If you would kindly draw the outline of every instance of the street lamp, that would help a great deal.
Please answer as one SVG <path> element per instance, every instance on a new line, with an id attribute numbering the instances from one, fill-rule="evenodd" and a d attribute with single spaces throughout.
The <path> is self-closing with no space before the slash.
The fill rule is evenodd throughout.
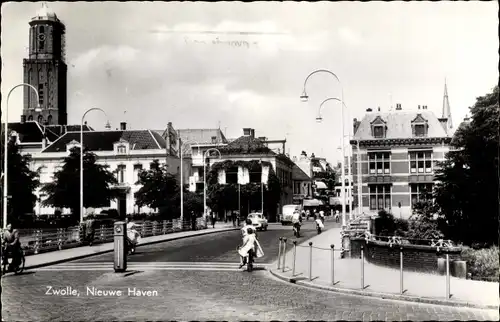
<path id="1" fill-rule="evenodd" d="M 180 144 L 180 163 L 181 161 L 180 170 L 180 177 L 181 175 L 180 182 L 180 195 L 181 211 L 180 220 L 182 224 L 183 222 L 184 215 L 183 198 L 183 188 L 184 184 L 183 169 L 183 156 L 184 152 L 183 148 L 187 145 L 189 144 L 189 147 L 191 147 L 190 144 L 195 143 L 198 145 L 198 151 L 200 148 L 199 149 L 199 144 L 197 141 L 191 140 L 184 142 L 180 139 L 179 138 Z"/>
<path id="2" fill-rule="evenodd" d="M 83 222 L 83 217 L 84 209 L 83 198 L 84 194 L 83 183 L 84 183 L 83 176 L 84 171 L 83 170 L 83 157 L 84 153 L 83 144 L 83 128 L 85 116 L 90 112 L 96 110 L 101 111 L 105 115 L 107 119 L 109 119 L 105 111 L 99 108 L 89 108 L 83 115 L 81 119 L 80 138 L 80 223 Z M 107 121 L 107 124 L 109 124 L 109 121 Z"/>
<path id="3" fill-rule="evenodd" d="M 261 169 L 261 201 L 261 210 L 263 217 L 264 215 L 264 194 L 263 190 L 264 188 L 264 184 L 262 179 L 262 175 L 263 167 L 262 159 L 260 159 Z"/>
<path id="4" fill-rule="evenodd" d="M 341 106 L 342 133 L 342 138 L 345 132 L 344 115 L 344 105 L 345 107 L 343 96 L 343 88 L 342 84 L 340 80 L 336 74 L 328 70 L 321 69 L 313 72 L 309 74 L 306 78 L 304 82 L 303 91 L 302 95 L 300 97 L 301 101 L 306 102 L 308 101 L 308 96 L 306 92 L 306 85 L 309 78 L 313 75 L 319 73 L 326 73 L 334 77 L 338 82 L 341 88 L 341 100 L 340 98 Z M 344 145 L 342 145 L 342 191 L 345 191 L 345 154 Z M 346 212 L 345 198 L 342 201 L 342 228 L 345 229 L 346 225 L 346 215 L 345 210 Z M 319 121 L 318 118 L 315 120 Z"/>
<path id="5" fill-rule="evenodd" d="M 206 217 L 207 206 L 206 205 L 206 190 L 207 192 L 206 185 L 206 162 L 205 162 L 208 152 L 213 151 L 217 151 L 219 154 L 219 159 L 221 158 L 221 154 L 219 150 L 215 148 L 210 148 L 203 153 L 203 158 L 204 176 L 204 213 Z"/>
<path id="6" fill-rule="evenodd" d="M 8 93 L 6 107 L 5 111 L 5 115 L 4 142 L 4 171 L 3 192 L 4 196 L 3 211 L 3 228 L 5 229 L 7 225 L 7 215 L 8 193 L 8 133 L 8 118 L 9 102 L 10 96 L 14 89 L 22 86 L 26 86 L 34 90 L 36 95 L 38 104 L 36 108 L 34 108 L 34 112 L 41 112 L 42 110 L 39 104 L 40 99 L 39 98 L 39 94 L 37 90 L 34 86 L 25 83 L 21 83 L 13 87 Z"/>

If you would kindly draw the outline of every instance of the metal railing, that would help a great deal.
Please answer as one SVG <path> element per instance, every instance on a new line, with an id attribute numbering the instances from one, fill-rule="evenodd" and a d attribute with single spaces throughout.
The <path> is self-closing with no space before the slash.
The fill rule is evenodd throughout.
<path id="1" fill-rule="evenodd" d="M 291 272 L 293 277 L 300 275 L 303 273 L 296 274 L 297 252 L 297 248 L 304 248 L 308 249 L 307 264 L 308 281 L 313 281 L 313 251 L 324 252 L 325 256 L 331 256 L 329 271 L 330 275 L 329 284 L 333 286 L 342 281 L 335 279 L 335 252 L 340 253 L 341 259 L 344 252 L 350 251 L 349 249 L 339 248 L 335 248 L 335 244 L 331 244 L 329 248 L 315 247 L 311 241 L 307 245 L 298 245 L 296 240 L 291 241 L 286 238 L 279 238 L 279 244 L 277 266 L 277 270 L 285 273 L 287 268 L 286 263 L 287 253 L 291 253 L 292 259 Z M 453 248 L 452 243 L 443 241 L 441 242 L 436 242 L 437 248 L 435 252 L 445 254 L 445 262 L 446 266 L 445 270 L 446 282 L 446 299 L 451 298 L 450 287 L 450 259 L 448 249 Z M 393 249 L 399 252 L 399 277 L 400 294 L 403 294 L 409 290 L 404 288 L 404 255 L 405 245 L 401 244 L 393 244 L 398 247 Z M 370 286 L 365 284 L 365 246 L 361 245 L 360 272 L 359 278 L 360 280 L 360 289 L 363 290 Z M 293 248 L 287 252 L 287 246 L 291 246 Z M 317 269 L 325 269 L 324 264 Z M 390 241 L 393 237 L 387 237 Z M 430 239 L 428 243 L 434 243 Z M 301 259 L 302 263 L 305 260 Z"/>
<path id="2" fill-rule="evenodd" d="M 86 245 L 89 241 L 85 239 L 85 232 L 86 228 L 82 226 L 76 226 L 65 228 L 33 229 L 19 229 L 19 238 L 26 255 L 36 254 L 50 251 L 54 251 Z M 191 230 L 192 226 L 192 221 L 186 220 L 182 223 L 177 219 L 167 221 L 134 221 L 136 230 L 140 233 L 141 237 L 148 237 L 162 235 L 177 232 Z M 112 242 L 114 237 L 113 227 L 101 225 L 94 229 L 93 243 L 101 243 Z M 196 225 L 196 229 L 203 229 L 207 228 L 204 218 L 197 218 Z M 3 230 L 1 235 L 3 238 Z"/>

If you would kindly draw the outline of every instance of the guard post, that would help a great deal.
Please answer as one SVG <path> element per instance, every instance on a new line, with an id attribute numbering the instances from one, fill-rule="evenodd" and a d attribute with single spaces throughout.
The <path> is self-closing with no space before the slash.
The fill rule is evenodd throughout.
<path id="1" fill-rule="evenodd" d="M 119 221 L 114 223 L 114 272 L 122 272 L 126 271 L 127 267 L 127 252 L 126 237 L 127 239 L 126 230 L 126 222 Z"/>

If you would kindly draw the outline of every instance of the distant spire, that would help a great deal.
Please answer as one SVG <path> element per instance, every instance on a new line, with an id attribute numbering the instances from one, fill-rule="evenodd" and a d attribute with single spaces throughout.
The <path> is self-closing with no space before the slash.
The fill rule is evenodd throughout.
<path id="1" fill-rule="evenodd" d="M 448 120 L 448 126 L 450 129 L 453 128 L 452 118 L 448 95 L 447 90 L 447 86 L 446 79 L 445 77 L 444 95 L 443 99 L 443 103 L 442 118 L 447 118 Z"/>

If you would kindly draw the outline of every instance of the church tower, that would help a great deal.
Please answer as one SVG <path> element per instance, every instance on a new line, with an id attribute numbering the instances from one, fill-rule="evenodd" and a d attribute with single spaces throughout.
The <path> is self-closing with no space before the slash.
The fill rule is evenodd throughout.
<path id="1" fill-rule="evenodd" d="M 37 121 L 42 125 L 67 125 L 67 66 L 65 62 L 65 26 L 57 17 L 55 13 L 49 9 L 44 2 L 42 7 L 30 21 L 29 40 L 29 58 L 23 60 L 24 83 L 32 85 L 38 90 L 39 96 L 39 104 L 42 110 L 41 112 L 36 112 L 29 107 L 36 106 L 36 96 L 33 90 L 27 87 L 24 88 L 24 101 L 23 114 L 22 118 L 29 121 Z"/>

